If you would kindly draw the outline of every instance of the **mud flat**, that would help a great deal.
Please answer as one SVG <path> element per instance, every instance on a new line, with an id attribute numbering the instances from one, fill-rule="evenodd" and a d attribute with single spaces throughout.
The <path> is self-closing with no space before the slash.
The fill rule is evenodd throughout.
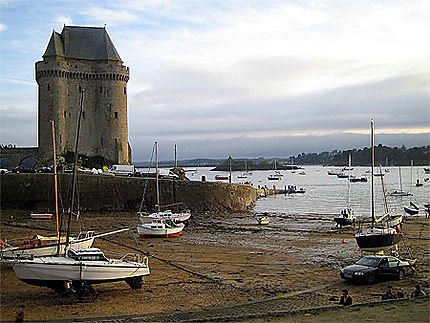
<path id="1" fill-rule="evenodd" d="M 27 285 L 19 281 L 9 266 L 1 266 L 1 321 L 14 321 L 17 310 L 24 310 L 25 320 L 48 320 L 104 318 L 118 317 L 124 320 L 131 317 L 144 321 L 175 321 L 212 320 L 219 318 L 239 320 L 244 313 L 263 316 L 287 310 L 293 311 L 334 305 L 338 302 L 328 300 L 333 296 L 339 296 L 342 289 L 347 288 L 355 303 L 378 301 L 388 284 L 408 295 L 417 282 L 428 292 L 430 273 L 430 241 L 429 220 L 422 218 L 407 219 L 404 225 L 404 233 L 414 256 L 418 258 L 416 275 L 407 277 L 403 281 L 380 282 L 370 286 L 363 286 L 345 283 L 338 275 L 339 269 L 358 259 L 362 255 L 356 245 L 352 230 L 336 231 L 324 223 L 317 229 L 313 226 L 305 225 L 300 215 L 286 219 L 274 217 L 268 226 L 258 226 L 253 214 L 200 213 L 195 215 L 181 238 L 136 240 L 136 233 L 126 233 L 96 241 L 95 246 L 101 247 L 108 255 L 131 252 L 127 245 L 149 253 L 159 258 L 150 258 L 151 275 L 145 279 L 145 284 L 141 290 L 131 290 L 124 282 L 94 285 L 99 297 L 91 304 L 60 305 L 57 295 L 49 289 Z M 1 237 L 11 239 L 36 233 L 47 234 L 54 232 L 54 220 L 46 222 L 28 219 L 28 211 L 13 211 L 3 210 L 1 216 Z M 133 213 L 94 213 L 81 215 L 81 223 L 73 222 L 73 231 L 79 231 L 79 226 L 99 232 L 137 225 L 137 216 Z M 428 307 L 421 306 L 418 311 L 428 311 Z"/>

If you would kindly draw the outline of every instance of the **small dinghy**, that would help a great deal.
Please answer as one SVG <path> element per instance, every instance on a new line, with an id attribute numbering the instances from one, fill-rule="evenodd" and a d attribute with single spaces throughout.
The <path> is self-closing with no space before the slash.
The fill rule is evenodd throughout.
<path id="1" fill-rule="evenodd" d="M 404 206 L 404 210 L 407 214 L 412 215 L 417 215 L 419 213 L 419 209 L 417 205 L 412 202 L 411 201 L 409 206 Z"/>
<path id="2" fill-rule="evenodd" d="M 258 219 L 258 224 L 261 225 L 268 225 L 270 222 L 270 218 L 268 216 L 264 216 Z"/>

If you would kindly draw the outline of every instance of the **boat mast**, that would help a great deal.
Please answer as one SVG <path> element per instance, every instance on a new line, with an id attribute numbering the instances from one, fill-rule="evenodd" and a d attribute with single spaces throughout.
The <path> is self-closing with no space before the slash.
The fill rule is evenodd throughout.
<path id="1" fill-rule="evenodd" d="M 371 226 L 373 230 L 375 223 L 374 204 L 374 166 L 375 160 L 374 141 L 374 121 L 372 117 L 371 122 L 371 208 L 372 222 Z"/>
<path id="2" fill-rule="evenodd" d="M 57 236 L 58 240 L 60 238 L 59 229 L 58 205 L 58 180 L 57 176 L 56 155 L 56 150 L 55 135 L 55 131 L 54 120 L 51 120 L 52 135 L 53 153 L 53 160 L 54 178 L 54 182 L 55 202 L 55 206 L 56 226 Z"/>
<path id="3" fill-rule="evenodd" d="M 401 171 L 401 167 L 399 164 L 399 176 L 400 188 L 400 192 L 403 192 L 402 187 L 402 182 Z"/>
<path id="4" fill-rule="evenodd" d="M 158 166 L 158 143 L 156 140 L 155 145 L 156 165 L 156 203 L 157 201 L 156 207 L 156 211 L 160 212 L 160 201 L 159 184 Z"/>
<path id="5" fill-rule="evenodd" d="M 177 146 L 175 143 L 174 148 L 174 152 L 175 166 L 175 170 L 178 166 L 177 165 Z"/>
<path id="6" fill-rule="evenodd" d="M 350 198 L 351 182 L 351 154 L 349 154 L 349 166 L 348 183 L 348 213 L 351 208 L 350 203 Z"/>
<path id="7" fill-rule="evenodd" d="M 381 180 L 382 188 L 383 189 L 384 203 L 385 214 L 389 213 L 387 200 L 386 195 L 386 191 L 384 182 L 383 177 L 384 176 L 380 176 Z M 379 166 L 379 171 L 381 175 L 382 173 L 382 169 L 380 164 Z"/>
<path id="8" fill-rule="evenodd" d="M 231 159 L 232 159 L 230 155 L 229 158 L 229 183 L 233 182 L 231 181 L 232 173 L 231 175 L 232 170 L 231 163 Z"/>
<path id="9" fill-rule="evenodd" d="M 411 187 L 411 191 L 412 190 L 413 178 L 413 160 L 411 160 L 411 185 L 410 183 Z"/>
<path id="10" fill-rule="evenodd" d="M 80 106 L 80 110 L 78 116 L 76 136 L 75 146 L 74 159 L 73 169 L 72 186 L 71 200 L 68 221 L 67 227 L 66 244 L 66 248 L 69 244 L 70 234 L 71 219 L 73 211 L 74 205 L 76 186 L 77 170 L 78 152 L 80 132 L 81 116 L 82 116 L 84 101 L 84 89 L 81 90 Z"/>

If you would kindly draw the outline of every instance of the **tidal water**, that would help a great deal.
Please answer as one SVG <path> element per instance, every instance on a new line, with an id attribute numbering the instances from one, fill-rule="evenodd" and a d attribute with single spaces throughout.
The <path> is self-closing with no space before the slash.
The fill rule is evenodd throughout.
<path id="1" fill-rule="evenodd" d="M 285 217 L 297 215 L 320 216 L 327 217 L 327 220 L 347 206 L 348 192 L 348 179 L 341 179 L 333 175 L 328 175 L 328 171 L 337 168 L 317 166 L 306 166 L 303 170 L 289 171 L 280 171 L 283 175 L 282 179 L 277 181 L 268 180 L 268 175 L 274 171 L 255 171 L 245 179 L 237 177 L 243 172 L 232 172 L 232 183 L 240 183 L 249 182 L 255 187 L 284 188 L 290 184 L 306 190 L 306 194 L 298 194 L 276 195 L 258 199 L 253 211 L 257 213 L 262 212 L 268 212 L 273 215 Z M 394 209 L 397 214 L 405 214 L 403 207 L 412 201 L 421 208 L 420 214 L 424 215 L 423 204 L 430 203 L 430 182 L 424 182 L 425 175 L 422 167 L 414 166 L 411 171 L 411 167 L 401 167 L 402 189 L 412 193 L 412 197 L 387 197 L 388 206 L 390 210 Z M 370 184 L 369 167 L 354 167 L 351 174 L 357 176 L 367 176 L 368 182 L 351 183 L 350 201 L 356 216 L 361 217 L 370 217 Z M 383 167 L 384 174 L 383 179 L 387 191 L 400 190 L 399 167 Z M 203 175 L 209 181 L 216 181 L 214 177 L 219 174 L 228 176 L 228 172 L 212 172 L 209 167 L 200 167 L 195 171 L 187 171 L 187 177 L 192 180 L 201 180 Z M 384 211 L 382 184 L 380 177 L 375 177 L 375 208 L 376 216 L 382 216 Z M 416 187 L 415 183 L 417 179 L 425 184 L 421 187 Z M 302 171 L 306 175 L 300 175 Z M 217 182 L 228 182 L 225 180 Z"/>

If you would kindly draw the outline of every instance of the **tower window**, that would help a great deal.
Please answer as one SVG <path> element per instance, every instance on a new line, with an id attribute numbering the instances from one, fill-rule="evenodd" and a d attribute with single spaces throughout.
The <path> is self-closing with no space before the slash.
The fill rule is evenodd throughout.
<path id="1" fill-rule="evenodd" d="M 82 90 L 82 87 L 80 85 L 79 88 L 79 94 Z"/>
<path id="2" fill-rule="evenodd" d="M 71 112 L 69 112 L 69 117 L 71 117 Z"/>
<path id="3" fill-rule="evenodd" d="M 128 88 L 124 87 L 124 94 L 127 94 L 127 89 Z"/>
<path id="4" fill-rule="evenodd" d="M 59 139 L 60 143 L 62 143 L 62 138 L 60 134 Z"/>
<path id="5" fill-rule="evenodd" d="M 47 85 L 47 90 L 50 91 L 51 91 L 51 86 L 49 82 Z"/>
<path id="6" fill-rule="evenodd" d="M 99 89 L 100 93 L 103 93 L 103 87 L 100 87 L 100 91 Z"/>
<path id="7" fill-rule="evenodd" d="M 64 111 L 64 118 L 67 118 L 67 113 L 68 112 Z"/>
<path id="8" fill-rule="evenodd" d="M 115 115 L 115 119 L 118 119 L 118 112 L 115 112 L 114 115 Z"/>
<path id="9" fill-rule="evenodd" d="M 82 114 L 83 119 L 85 119 L 85 111 L 83 111 Z"/>

